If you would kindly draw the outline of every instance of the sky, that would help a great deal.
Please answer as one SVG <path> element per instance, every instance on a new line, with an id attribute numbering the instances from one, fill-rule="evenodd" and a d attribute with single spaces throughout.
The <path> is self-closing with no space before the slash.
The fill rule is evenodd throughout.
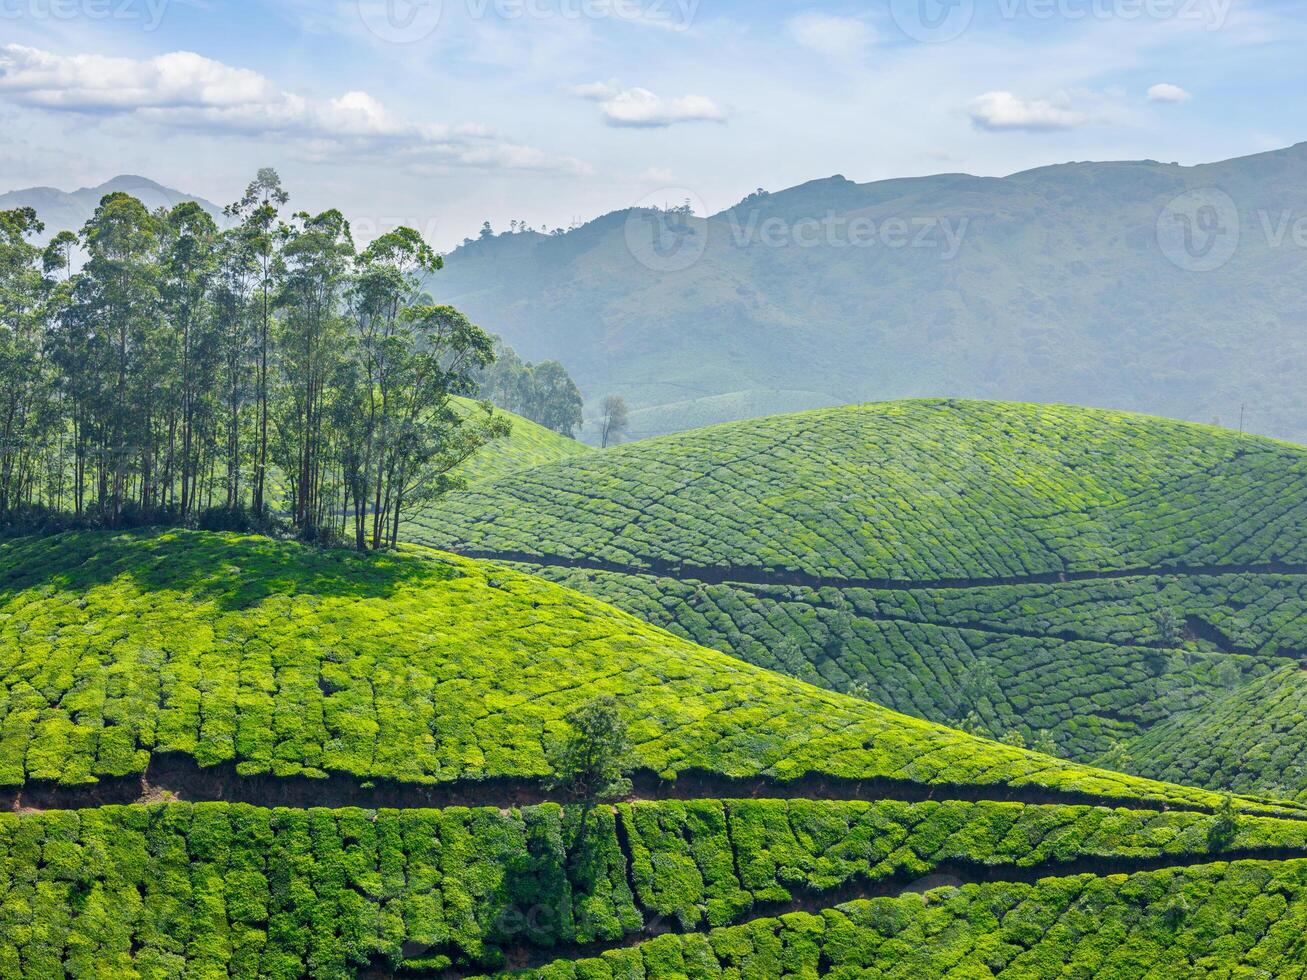
<path id="1" fill-rule="evenodd" d="M 399 224 L 411 225 L 444 250 L 482 226 L 563 227 L 629 205 L 689 201 L 700 212 L 714 213 L 759 187 L 774 190 L 838 173 L 858 182 L 943 171 L 998 175 L 1069 160 L 1152 159 L 1193 164 L 1280 148 L 1307 138 L 1306 59 L 1307 20 L 1285 0 L 874 0 L 858 3 L 753 0 L 0 0 L 0 191 L 40 184 L 73 190 L 128 172 L 222 203 L 233 201 L 261 165 L 278 169 L 297 209 L 341 208 L 363 240 Z"/>

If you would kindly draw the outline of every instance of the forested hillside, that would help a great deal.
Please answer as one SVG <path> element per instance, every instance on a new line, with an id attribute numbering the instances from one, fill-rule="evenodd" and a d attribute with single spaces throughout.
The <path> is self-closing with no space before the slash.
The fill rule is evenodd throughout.
<path id="1" fill-rule="evenodd" d="M 648 237 L 663 219 L 649 210 L 615 211 L 559 236 L 525 232 L 482 237 L 452 252 L 440 282 L 450 301 L 500 333 L 527 358 L 561 357 L 592 402 L 612 391 L 632 404 L 632 434 L 651 435 L 736 419 L 864 400 L 933 395 L 1078 403 L 1237 426 L 1242 412 L 1250 431 L 1307 442 L 1307 409 L 1300 382 L 1307 364 L 1307 314 L 1298 287 L 1303 254 L 1291 227 L 1307 209 L 1307 143 L 1285 149 L 1191 168 L 1157 161 L 1067 163 L 995 178 L 953 173 L 859 184 L 838 175 L 751 197 L 712 216 L 678 219 L 652 246 Z M 1199 268 L 1159 240 L 1201 200 L 1210 203 L 1216 237 L 1192 243 L 1228 262 Z"/>
<path id="2" fill-rule="evenodd" d="M 1266 688 L 1288 686 L 1271 704 L 1292 703 L 1297 667 L 1307 647 L 1304 583 L 1307 451 L 1285 443 L 1156 418 L 1074 408 L 935 400 L 871 404 L 719 426 L 537 468 L 451 498 L 423 515 L 419 540 L 473 554 L 513 559 L 532 571 L 610 601 L 654 624 L 751 662 L 925 718 L 1079 759 L 1218 788 L 1235 786 L 1294 796 L 1307 790 L 1307 773 L 1295 765 L 1241 765 L 1245 747 L 1284 725 L 1232 707 Z M 1209 756 L 1187 726 L 1199 725 L 1227 749 Z M 1293 751 L 1271 738 L 1261 751 L 1276 760 Z"/>

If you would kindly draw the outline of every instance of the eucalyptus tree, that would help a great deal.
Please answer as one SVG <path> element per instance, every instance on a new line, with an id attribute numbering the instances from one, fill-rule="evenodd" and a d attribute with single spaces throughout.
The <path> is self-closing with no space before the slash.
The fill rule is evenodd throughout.
<path id="1" fill-rule="evenodd" d="M 171 488 L 174 468 L 179 477 L 180 489 L 177 507 L 183 522 L 195 506 L 204 459 L 196 432 L 197 422 L 207 432 L 212 413 L 212 396 L 220 351 L 212 289 L 218 272 L 218 229 L 212 217 L 194 202 L 185 202 L 168 212 L 162 223 L 161 285 L 165 314 L 171 326 L 171 340 L 177 351 L 176 392 L 176 415 L 171 421 L 166 485 Z M 172 450 L 174 439 L 180 443 L 178 453 Z"/>
<path id="2" fill-rule="evenodd" d="M 307 539 L 317 538 L 329 502 L 326 498 L 331 433 L 324 425 L 330 418 L 331 382 L 335 379 L 348 332 L 341 307 L 352 266 L 354 247 L 349 225 L 338 210 L 330 210 L 315 216 L 299 212 L 282 234 L 281 253 L 285 265 L 284 280 L 277 304 L 282 314 L 277 333 L 278 389 L 274 415 L 278 431 L 278 462 L 289 483 L 293 526 Z M 256 481 L 262 464 L 255 463 Z"/>
<path id="3" fill-rule="evenodd" d="M 20 505 L 34 475 L 37 448 L 49 413 L 45 409 L 49 379 L 43 363 L 43 345 L 46 283 L 41 266 L 41 251 L 29 239 L 41 233 L 44 228 L 32 208 L 0 212 L 0 517 Z"/>
<path id="4" fill-rule="evenodd" d="M 157 270 L 153 261 L 159 232 L 157 219 L 136 199 L 119 191 L 105 196 L 80 233 L 89 260 L 75 277 L 67 326 L 76 336 L 75 358 L 86 358 L 83 368 L 92 382 L 74 396 L 87 402 L 97 436 L 97 506 L 103 520 L 111 527 L 121 524 L 132 457 L 142 451 L 142 437 L 149 420 L 142 411 L 149 399 L 141 397 L 152 382 L 143 366 L 158 319 Z"/>
<path id="5" fill-rule="evenodd" d="M 269 378 L 272 332 L 272 304 L 282 270 L 277 244 L 285 238 L 279 217 L 280 209 L 290 200 L 274 168 L 260 168 L 240 200 L 224 210 L 226 215 L 240 220 L 247 247 L 251 250 L 258 267 L 257 293 L 258 299 L 256 345 L 257 363 L 255 390 L 257 418 L 257 446 L 253 471 L 252 506 L 257 514 L 264 510 L 269 443 Z"/>

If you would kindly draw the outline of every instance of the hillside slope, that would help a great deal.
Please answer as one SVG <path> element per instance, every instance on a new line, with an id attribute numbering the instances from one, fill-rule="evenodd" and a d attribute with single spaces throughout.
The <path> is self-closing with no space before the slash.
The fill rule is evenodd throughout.
<path id="1" fill-rule="evenodd" d="M 0 544 L 0 785 L 20 786 L 29 781 L 74 785 L 144 773 L 154 758 L 179 756 L 201 767 L 232 764 L 237 775 L 325 777 L 430 784 L 506 778 L 528 783 L 549 772 L 545 749 L 570 708 L 597 694 L 615 694 L 629 715 L 637 769 L 666 776 L 699 771 L 731 778 L 881 780 L 920 785 L 1005 787 L 1100 798 L 1173 800 L 1214 807 L 1215 795 L 1086 768 L 981 740 L 758 669 L 672 636 L 577 593 L 499 567 L 422 551 L 386 557 L 322 552 L 256 537 L 174 532 L 120 535 L 82 533 Z"/>
<path id="2" fill-rule="evenodd" d="M 532 466 L 582 455 L 594 450 L 590 446 L 562 435 L 520 415 L 496 407 L 495 414 L 508 418 L 512 428 L 508 437 L 491 441 L 455 472 L 471 484 L 489 481 Z M 471 412 L 475 403 L 466 398 L 454 398 L 454 404 L 460 411 Z"/>
<path id="3" fill-rule="evenodd" d="M 854 406 L 731 424 L 657 439 L 587 459 L 544 467 L 450 498 L 434 509 L 416 539 L 467 553 L 521 561 L 522 567 L 602 598 L 685 637 L 759 665 L 936 721 L 1040 745 L 1081 761 L 1111 756 L 1151 775 L 1173 771 L 1160 742 L 1134 753 L 1121 749 L 1165 719 L 1200 712 L 1301 657 L 1307 645 L 1307 451 L 1288 444 L 1157 418 L 1067 407 L 924 400 Z M 1242 786 L 1307 792 L 1307 777 L 1238 783 Z M 1229 765 L 1190 771 L 1213 788 L 1232 785 Z"/>
<path id="4" fill-rule="evenodd" d="M 32 978 L 62 975 L 307 977 L 452 976 L 539 965 L 547 976 L 697 976 L 678 950 L 761 979 L 793 972 L 772 958 L 776 937 L 793 928 L 824 947 L 807 973 L 829 973 L 852 954 L 871 970 L 927 970 L 960 952 L 920 916 L 923 900 L 951 933 L 1034 976 L 1053 976 L 1118 946 L 1123 926 L 1137 955 L 1224 967 L 1255 963 L 1285 975 L 1307 965 L 1307 947 L 1283 941 L 1299 918 L 1300 865 L 1307 859 L 1307 807 L 1263 797 L 1231 797 L 1089 768 L 963 734 L 763 670 L 679 639 L 580 594 L 503 567 L 414 547 L 395 554 L 334 553 L 248 535 L 160 532 L 70 534 L 0 543 L 0 778 L 11 813 L 0 813 L 0 974 Z M 548 743 L 566 734 L 568 710 L 599 693 L 614 695 L 631 734 L 632 795 L 618 802 L 575 802 L 549 783 Z M 1038 906 L 1059 922 L 1046 939 L 1013 929 Z M 1010 908 L 999 931 L 979 910 Z M 919 947 L 908 960 L 886 929 Z M 963 888 L 917 895 L 942 880 Z"/>
<path id="5" fill-rule="evenodd" d="M 663 233 L 662 254 L 648 259 L 658 215 L 640 210 L 612 212 L 558 237 L 521 232 L 480 239 L 454 251 L 437 281 L 441 296 L 500 334 L 528 359 L 560 358 L 593 402 L 612 391 L 632 405 L 634 434 L 647 436 L 730 419 L 864 400 L 936 395 L 1080 403 L 1237 425 L 1244 406 L 1251 431 L 1307 442 L 1307 410 L 1300 382 L 1307 360 L 1307 307 L 1296 287 L 1303 252 L 1287 236 L 1274 234 L 1286 216 L 1307 214 L 1307 143 L 1281 150 L 1195 167 L 1152 161 L 1066 163 L 997 178 L 950 174 L 860 184 L 837 175 L 771 193 Z M 1195 271 L 1183 250 L 1164 251 L 1158 236 L 1198 210 L 1214 190 L 1220 229 L 1204 245 L 1230 261 L 1210 271 Z"/>

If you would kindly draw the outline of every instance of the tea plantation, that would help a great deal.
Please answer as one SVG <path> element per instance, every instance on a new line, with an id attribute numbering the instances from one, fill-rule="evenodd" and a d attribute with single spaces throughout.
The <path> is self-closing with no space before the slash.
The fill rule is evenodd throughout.
<path id="1" fill-rule="evenodd" d="M 599 561 L 658 571 L 674 568 L 801 574 L 831 579 L 921 583 L 1108 572 L 1307 564 L 1307 453 L 1295 446 L 1205 426 L 1102 410 L 983 402 L 917 400 L 828 409 L 709 427 L 536 468 L 446 501 L 424 517 L 431 542 L 470 552 L 511 552 Z"/>
<path id="2" fill-rule="evenodd" d="M 1090 768 L 973 737 L 764 670 L 691 644 L 591 599 L 517 571 L 419 549 L 382 555 L 321 551 L 259 537 L 175 531 L 163 533 L 72 533 L 0 544 L 0 787 L 32 782 L 72 786 L 145 773 L 153 757 L 182 757 L 201 767 L 230 766 L 238 777 L 262 774 L 427 785 L 503 779 L 531 780 L 548 774 L 547 747 L 564 733 L 567 712 L 595 695 L 613 695 L 630 723 L 634 769 L 670 779 L 694 771 L 724 778 L 874 780 L 938 787 L 998 787 L 1042 793 L 1215 807 L 1218 795 Z"/>
<path id="3" fill-rule="evenodd" d="M 1266 863 L 1253 861 L 1106 877 L 1051 877 L 1035 883 L 970 884 L 897 897 L 853 902 L 814 914 L 799 912 L 699 934 L 662 936 L 633 948 L 613 950 L 595 958 L 559 962 L 513 975 L 551 980 L 605 980 L 684 977 L 762 977 L 991 978 L 1093 977 L 1102 980 L 1177 977 L 1304 977 L 1302 937 L 1307 924 L 1307 862 Z"/>
<path id="4" fill-rule="evenodd" d="M 992 803 L 839 803 L 805 800 L 704 800 L 623 804 L 592 811 L 583 837 L 580 810 L 555 806 L 431 810 L 275 809 L 224 803 L 134 805 L 0 817 L 0 974 L 7 976 L 351 976 L 363 968 L 435 973 L 452 966 L 490 968 L 568 948 L 583 956 L 617 942 L 676 931 L 634 952 L 650 977 L 684 972 L 650 953 L 715 949 L 717 957 L 769 955 L 767 934 L 806 920 L 777 911 L 911 887 L 933 873 L 1034 877 L 1070 872 L 1086 862 L 1121 874 L 1164 862 L 1176 868 L 1150 877 L 1078 877 L 1071 882 L 974 886 L 929 897 L 972 930 L 946 940 L 923 922 L 920 897 L 878 900 L 876 914 L 859 918 L 846 906 L 825 918 L 854 915 L 853 938 L 870 964 L 889 970 L 914 945 L 913 957 L 959 955 L 977 943 L 1009 959 L 1057 922 L 1034 961 L 1059 969 L 1119 941 L 1121 927 L 1166 947 L 1168 956 L 1248 955 L 1247 940 L 1276 944 L 1265 931 L 1292 926 L 1303 860 L 1212 862 L 1261 853 L 1307 856 L 1307 822 L 1243 817 L 1233 837 L 1214 843 L 1215 817 L 1196 814 Z M 1280 948 L 1275 962 L 1303 964 L 1302 950 Z M 1061 945 L 1092 927 L 1086 948 Z M 799 931 L 819 941 L 823 916 Z M 576 976 L 604 968 L 580 960 Z M 1106 928 L 1092 914 L 1120 917 Z M 751 920 L 737 931 L 707 931 Z M 947 944 L 933 950 L 925 935 Z"/>
<path id="5" fill-rule="evenodd" d="M 507 437 L 491 441 L 456 470 L 457 474 L 471 484 L 492 480 L 520 470 L 544 463 L 578 456 L 592 451 L 592 447 L 562 435 L 531 420 L 502 409 L 496 409 L 496 415 L 504 416 L 511 424 L 511 432 Z M 470 412 L 476 404 L 465 398 L 455 397 L 451 400 L 457 409 Z"/>
<path id="6" fill-rule="evenodd" d="M 1293 677 L 1282 668 L 1307 656 L 1307 449 L 1211 427 L 1091 409 L 957 401 L 911 401 L 857 406 L 723 425 L 532 469 L 455 496 L 425 514 L 415 539 L 468 553 L 518 560 L 522 568 L 605 600 L 700 645 L 919 717 L 1055 752 L 1066 757 L 1209 786 L 1295 795 L 1307 792 L 1307 772 L 1241 764 L 1233 751 L 1226 764 L 1201 766 L 1177 758 L 1185 738 L 1148 735 L 1162 722 L 1201 724 L 1216 706 Z"/>
<path id="7" fill-rule="evenodd" d="M 1307 797 L 1307 677 L 1307 673 L 1296 664 L 1236 688 L 1203 711 L 1184 713 L 1151 728 L 1146 735 L 1103 756 L 1106 764 L 1197 785 L 1221 785 L 1244 790 L 1267 789 L 1285 797 Z"/>
<path id="8" fill-rule="evenodd" d="M 911 976 L 975 975 L 981 963 L 1012 976 L 1056 976 L 1150 959 L 1195 971 L 1246 964 L 1284 975 L 1307 965 L 1307 945 L 1289 943 L 1307 851 L 1307 807 L 1258 794 L 1234 797 L 1087 767 L 935 725 L 708 650 L 539 577 L 414 546 L 389 555 L 326 551 L 256 536 L 181 531 L 79 532 L 0 543 L 0 779 L 13 812 L 0 814 L 0 977 L 452 977 L 529 967 L 546 976 L 844 975 L 854 968 Z M 572 709 L 598 694 L 613 695 L 629 728 L 635 792 L 619 802 L 567 803 L 547 777 Z M 352 793 L 419 794 L 434 789 L 495 805 L 356 807 L 333 802 Z M 275 791 L 292 806 L 229 801 Z M 109 791 L 136 793 L 136 803 L 102 805 Z M 963 887 L 920 893 L 943 880 Z"/>

